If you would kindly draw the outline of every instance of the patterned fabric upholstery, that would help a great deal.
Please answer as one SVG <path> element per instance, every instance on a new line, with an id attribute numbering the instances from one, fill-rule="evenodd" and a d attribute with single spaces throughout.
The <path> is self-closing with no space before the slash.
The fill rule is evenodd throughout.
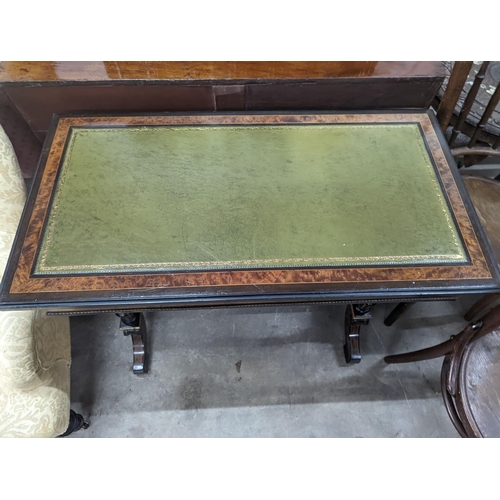
<path id="1" fill-rule="evenodd" d="M 63 433 L 67 428 L 69 422 L 70 404 L 70 344 L 69 317 L 48 317 L 43 311 L 17 311 L 15 312 L 0 312 L 0 437 L 54 437 Z M 12 145 L 0 125 L 0 279 L 3 275 L 26 199 L 26 189 Z"/>

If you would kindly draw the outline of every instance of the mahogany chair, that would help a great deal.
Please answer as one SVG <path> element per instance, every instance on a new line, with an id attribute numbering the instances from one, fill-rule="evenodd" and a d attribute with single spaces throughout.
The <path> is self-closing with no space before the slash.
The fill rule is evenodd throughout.
<path id="1" fill-rule="evenodd" d="M 384 359 L 387 364 L 414 362 L 444 356 L 441 375 L 442 396 L 451 421 L 462 437 L 500 437 L 500 400 L 497 393 L 497 388 L 500 377 L 500 305 L 498 305 L 478 321 L 469 323 L 459 334 L 436 346 L 404 354 L 387 356 Z"/>
<path id="2" fill-rule="evenodd" d="M 444 133 L 448 132 L 448 142 L 454 157 L 469 157 L 469 161 L 464 161 L 464 166 L 469 166 L 489 156 L 495 156 L 500 157 L 500 109 L 496 109 L 500 101 L 500 62 L 483 62 L 479 67 L 471 61 L 457 61 L 454 65 L 445 91 L 437 106 L 437 118 Z M 462 145 L 455 147 L 460 137 Z M 466 87 L 471 87 L 467 93 Z"/>

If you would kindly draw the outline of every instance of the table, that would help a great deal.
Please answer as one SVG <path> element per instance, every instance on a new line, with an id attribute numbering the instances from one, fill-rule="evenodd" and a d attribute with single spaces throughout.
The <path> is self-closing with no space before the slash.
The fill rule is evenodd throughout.
<path id="1" fill-rule="evenodd" d="M 0 61 L 0 94 L 4 92 L 12 106 L 39 140 L 45 139 L 53 113 L 59 114 L 104 112 L 108 113 L 169 112 L 195 112 L 302 110 L 350 110 L 408 108 L 427 109 L 447 74 L 440 61 L 201 61 L 146 61 Z"/>
<path id="2" fill-rule="evenodd" d="M 448 299 L 462 293 L 484 293 L 500 289 L 498 269 L 435 118 L 431 112 L 350 113 L 168 114 L 159 115 L 54 117 L 0 291 L 0 309 L 47 307 L 54 313 L 77 314 L 117 312 L 124 332 L 132 335 L 135 347 L 134 372 L 146 371 L 146 329 L 142 312 L 152 309 L 302 303 L 346 303 L 346 361 L 359 361 L 359 327 L 370 319 L 370 305 L 382 301 Z"/>
<path id="3" fill-rule="evenodd" d="M 412 108 L 427 109 L 446 76 L 446 70 L 440 61 L 222 61 L 215 62 L 119 61 L 0 61 L 0 122 L 13 144 L 24 176 L 31 178 L 35 172 L 43 141 L 50 126 L 53 114 L 99 113 L 192 112 L 307 110 L 350 110 Z"/>

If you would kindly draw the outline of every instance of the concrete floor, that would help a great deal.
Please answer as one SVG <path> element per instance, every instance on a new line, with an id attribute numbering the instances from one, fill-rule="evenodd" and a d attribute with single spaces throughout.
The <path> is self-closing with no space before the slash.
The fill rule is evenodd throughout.
<path id="1" fill-rule="evenodd" d="M 362 362 L 357 365 L 346 365 L 343 356 L 343 306 L 320 305 L 150 312 L 146 314 L 151 354 L 150 371 L 147 375 L 133 376 L 131 339 L 118 331 L 118 319 L 113 315 L 71 317 L 73 365 L 71 395 L 73 409 L 89 419 L 91 426 L 74 434 L 74 438 L 97 437 L 459 437 L 447 415 L 440 393 L 440 359 L 404 365 L 384 365 L 383 355 L 427 347 L 447 339 L 466 325 L 462 315 L 478 297 L 464 297 L 456 302 L 430 302 L 417 304 L 392 327 L 383 326 L 383 319 L 394 305 L 379 304 L 373 309 L 374 319 L 362 332 Z"/>

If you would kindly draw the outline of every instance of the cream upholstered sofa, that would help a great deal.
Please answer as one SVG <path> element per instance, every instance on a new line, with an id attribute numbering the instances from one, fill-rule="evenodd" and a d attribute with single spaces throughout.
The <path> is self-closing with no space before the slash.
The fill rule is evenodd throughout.
<path id="1" fill-rule="evenodd" d="M 65 433 L 70 422 L 70 363 L 71 359 L 69 317 L 47 316 L 43 311 L 23 310 L 14 312 L 0 311 L 0 437 L 54 437 Z M 26 188 L 13 147 L 2 127 L 0 125 L 0 279 L 3 275 L 26 199 Z"/>

